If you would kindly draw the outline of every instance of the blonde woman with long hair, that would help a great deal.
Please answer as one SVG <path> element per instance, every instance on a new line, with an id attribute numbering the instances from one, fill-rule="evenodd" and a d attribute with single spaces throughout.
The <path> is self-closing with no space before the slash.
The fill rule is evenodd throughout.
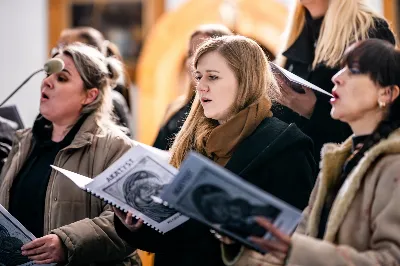
<path id="1" fill-rule="evenodd" d="M 288 70 L 328 92 L 332 92 L 333 84 L 330 79 L 339 69 L 339 63 L 342 56 L 351 43 L 368 38 L 377 38 L 387 40 L 394 44 L 395 40 L 393 34 L 384 18 L 374 12 L 361 0 L 297 0 L 295 7 L 289 21 L 286 33 L 286 40 L 282 47 L 282 51 L 277 58 L 277 62 Z M 273 109 L 275 115 L 280 119 L 288 123 L 296 123 L 314 142 L 314 154 L 316 161 L 320 161 L 320 150 L 325 142 L 342 142 L 351 134 L 351 130 L 346 124 L 332 119 L 329 115 L 330 111 L 329 96 L 304 88 L 305 94 L 298 93 L 281 82 L 281 95 L 278 99 L 279 104 L 275 105 Z"/>
<path id="2" fill-rule="evenodd" d="M 192 64 L 193 56 L 196 50 L 201 43 L 209 39 L 233 34 L 227 27 L 221 24 L 202 24 L 197 29 L 192 32 L 188 44 L 188 50 L 185 67 L 187 72 L 189 75 L 189 82 L 183 94 L 176 99 L 168 106 L 164 119 L 153 146 L 160 149 L 167 150 L 170 148 L 176 135 L 182 126 L 190 110 L 191 105 L 195 96 L 195 85 L 192 73 Z"/>
<path id="3" fill-rule="evenodd" d="M 293 124 L 289 125 L 273 117 L 270 109 L 272 104 L 268 93 L 276 89 L 276 83 L 263 50 L 255 41 L 241 36 L 227 36 L 205 41 L 195 53 L 193 62 L 195 71 L 196 87 L 196 95 L 188 116 L 171 149 L 171 164 L 178 169 L 189 150 L 195 150 L 251 183 L 300 209 L 305 206 L 314 180 L 316 167 L 312 154 L 312 141 Z M 150 228 L 136 225 L 131 218 L 131 214 L 125 215 L 118 213 L 120 220 L 114 219 L 117 233 L 132 246 L 146 251 L 155 252 L 155 265 L 196 266 L 223 266 L 222 252 L 227 256 L 233 256 L 243 249 L 239 244 L 225 245 L 221 252 L 221 243 L 205 226 L 191 219 L 181 226 L 163 235 L 156 233 Z"/>

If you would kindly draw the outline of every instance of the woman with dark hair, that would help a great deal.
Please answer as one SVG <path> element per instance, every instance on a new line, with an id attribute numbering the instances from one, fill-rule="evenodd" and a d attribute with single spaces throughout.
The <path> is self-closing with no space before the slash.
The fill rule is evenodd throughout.
<path id="1" fill-rule="evenodd" d="M 395 38 L 385 18 L 374 12 L 363 0 L 296 0 L 293 12 L 289 18 L 286 33 L 286 39 L 283 43 L 281 52 L 277 57 L 277 62 L 284 68 L 330 93 L 333 87 L 331 80 L 332 76 L 340 69 L 340 61 L 346 49 L 354 42 L 370 38 L 376 38 L 383 39 L 395 44 Z M 314 141 L 314 155 L 316 162 L 320 160 L 320 154 L 323 144 L 330 142 L 341 143 L 352 134 L 347 124 L 333 119 L 329 116 L 330 111 L 329 96 L 304 87 L 305 93 L 299 93 L 281 82 L 281 95 L 278 99 L 279 104 L 274 105 L 273 110 L 276 117 L 287 123 L 294 123 L 307 135 Z"/>
<path id="2" fill-rule="evenodd" d="M 326 265 L 327 260 L 332 266 L 347 265 L 363 266 L 374 265 L 400 265 L 400 211 L 398 205 L 400 198 L 400 102 L 399 94 L 400 78 L 400 51 L 388 42 L 375 39 L 371 39 L 353 45 L 346 53 L 342 62 L 342 68 L 332 79 L 335 85 L 333 92 L 331 116 L 335 119 L 345 122 L 352 128 L 353 135 L 342 144 L 327 144 L 323 147 L 321 169 L 317 183 L 311 195 L 309 205 L 304 211 L 302 221 L 292 236 L 285 235 L 274 227 L 265 219 L 259 217 L 258 222 L 275 235 L 276 241 L 269 241 L 256 237 L 252 240 L 273 255 L 283 263 L 284 258 L 288 265 L 305 265 L 309 266 Z M 269 265 L 266 261 L 264 265 Z"/>

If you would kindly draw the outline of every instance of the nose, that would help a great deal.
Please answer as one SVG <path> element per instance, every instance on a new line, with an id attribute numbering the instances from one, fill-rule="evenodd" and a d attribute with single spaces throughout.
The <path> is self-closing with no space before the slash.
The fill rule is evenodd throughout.
<path id="1" fill-rule="evenodd" d="M 201 78 L 198 82 L 197 87 L 196 85 L 196 90 L 200 92 L 208 92 L 209 90 L 208 84 L 202 79 L 204 78 Z"/>
<path id="2" fill-rule="evenodd" d="M 332 82 L 336 85 L 342 85 L 344 81 L 343 77 L 344 71 L 345 73 L 345 68 L 343 68 L 334 75 L 331 80 L 332 80 Z"/>
<path id="3" fill-rule="evenodd" d="M 44 78 L 42 84 L 43 84 L 42 88 L 43 87 L 53 88 L 54 81 L 53 83 L 54 74 L 52 74 Z"/>

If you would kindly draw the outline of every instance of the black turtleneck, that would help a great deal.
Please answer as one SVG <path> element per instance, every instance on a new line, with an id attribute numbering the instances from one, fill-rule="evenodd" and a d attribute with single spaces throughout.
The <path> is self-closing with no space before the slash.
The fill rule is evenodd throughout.
<path id="1" fill-rule="evenodd" d="M 71 144 L 71 143 L 87 116 L 81 117 L 61 142 L 56 142 L 52 141 L 52 123 L 41 116 L 35 121 L 32 131 L 33 135 L 33 146 L 29 155 L 15 179 L 10 192 L 9 212 L 27 228 L 34 236 L 39 237 L 44 236 L 44 213 L 47 188 L 51 171 L 50 165 L 54 163 L 55 158 L 59 151 Z"/>
<path id="2" fill-rule="evenodd" d="M 306 26 L 306 32 L 308 36 L 308 40 L 310 41 L 311 49 L 313 52 L 312 62 L 314 58 L 314 50 L 316 46 L 317 41 L 319 37 L 320 33 L 321 26 L 324 18 L 323 16 L 319 18 L 313 18 L 308 10 L 306 10 L 305 19 L 306 17 L 306 23 L 305 28 Z"/>
<path id="3" fill-rule="evenodd" d="M 328 191 L 328 196 L 326 199 L 325 203 L 321 212 L 318 235 L 317 238 L 322 239 L 325 233 L 330 211 L 332 207 L 334 201 L 340 189 L 347 177 L 346 173 L 350 173 L 351 171 L 356 165 L 358 163 L 353 160 L 349 160 L 343 165 L 342 174 L 338 180 L 339 183 L 335 185 L 331 191 Z M 352 147 L 351 154 L 353 154 L 359 150 L 369 135 L 364 135 L 360 136 L 354 136 L 352 139 Z"/>

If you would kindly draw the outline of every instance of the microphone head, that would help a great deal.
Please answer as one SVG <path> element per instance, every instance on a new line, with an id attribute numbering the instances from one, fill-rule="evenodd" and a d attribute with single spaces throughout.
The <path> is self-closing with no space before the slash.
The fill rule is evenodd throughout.
<path id="1" fill-rule="evenodd" d="M 45 63 L 44 68 L 45 72 L 49 75 L 60 72 L 64 69 L 65 64 L 64 63 L 61 59 L 57 58 L 53 58 L 51 59 Z"/>

